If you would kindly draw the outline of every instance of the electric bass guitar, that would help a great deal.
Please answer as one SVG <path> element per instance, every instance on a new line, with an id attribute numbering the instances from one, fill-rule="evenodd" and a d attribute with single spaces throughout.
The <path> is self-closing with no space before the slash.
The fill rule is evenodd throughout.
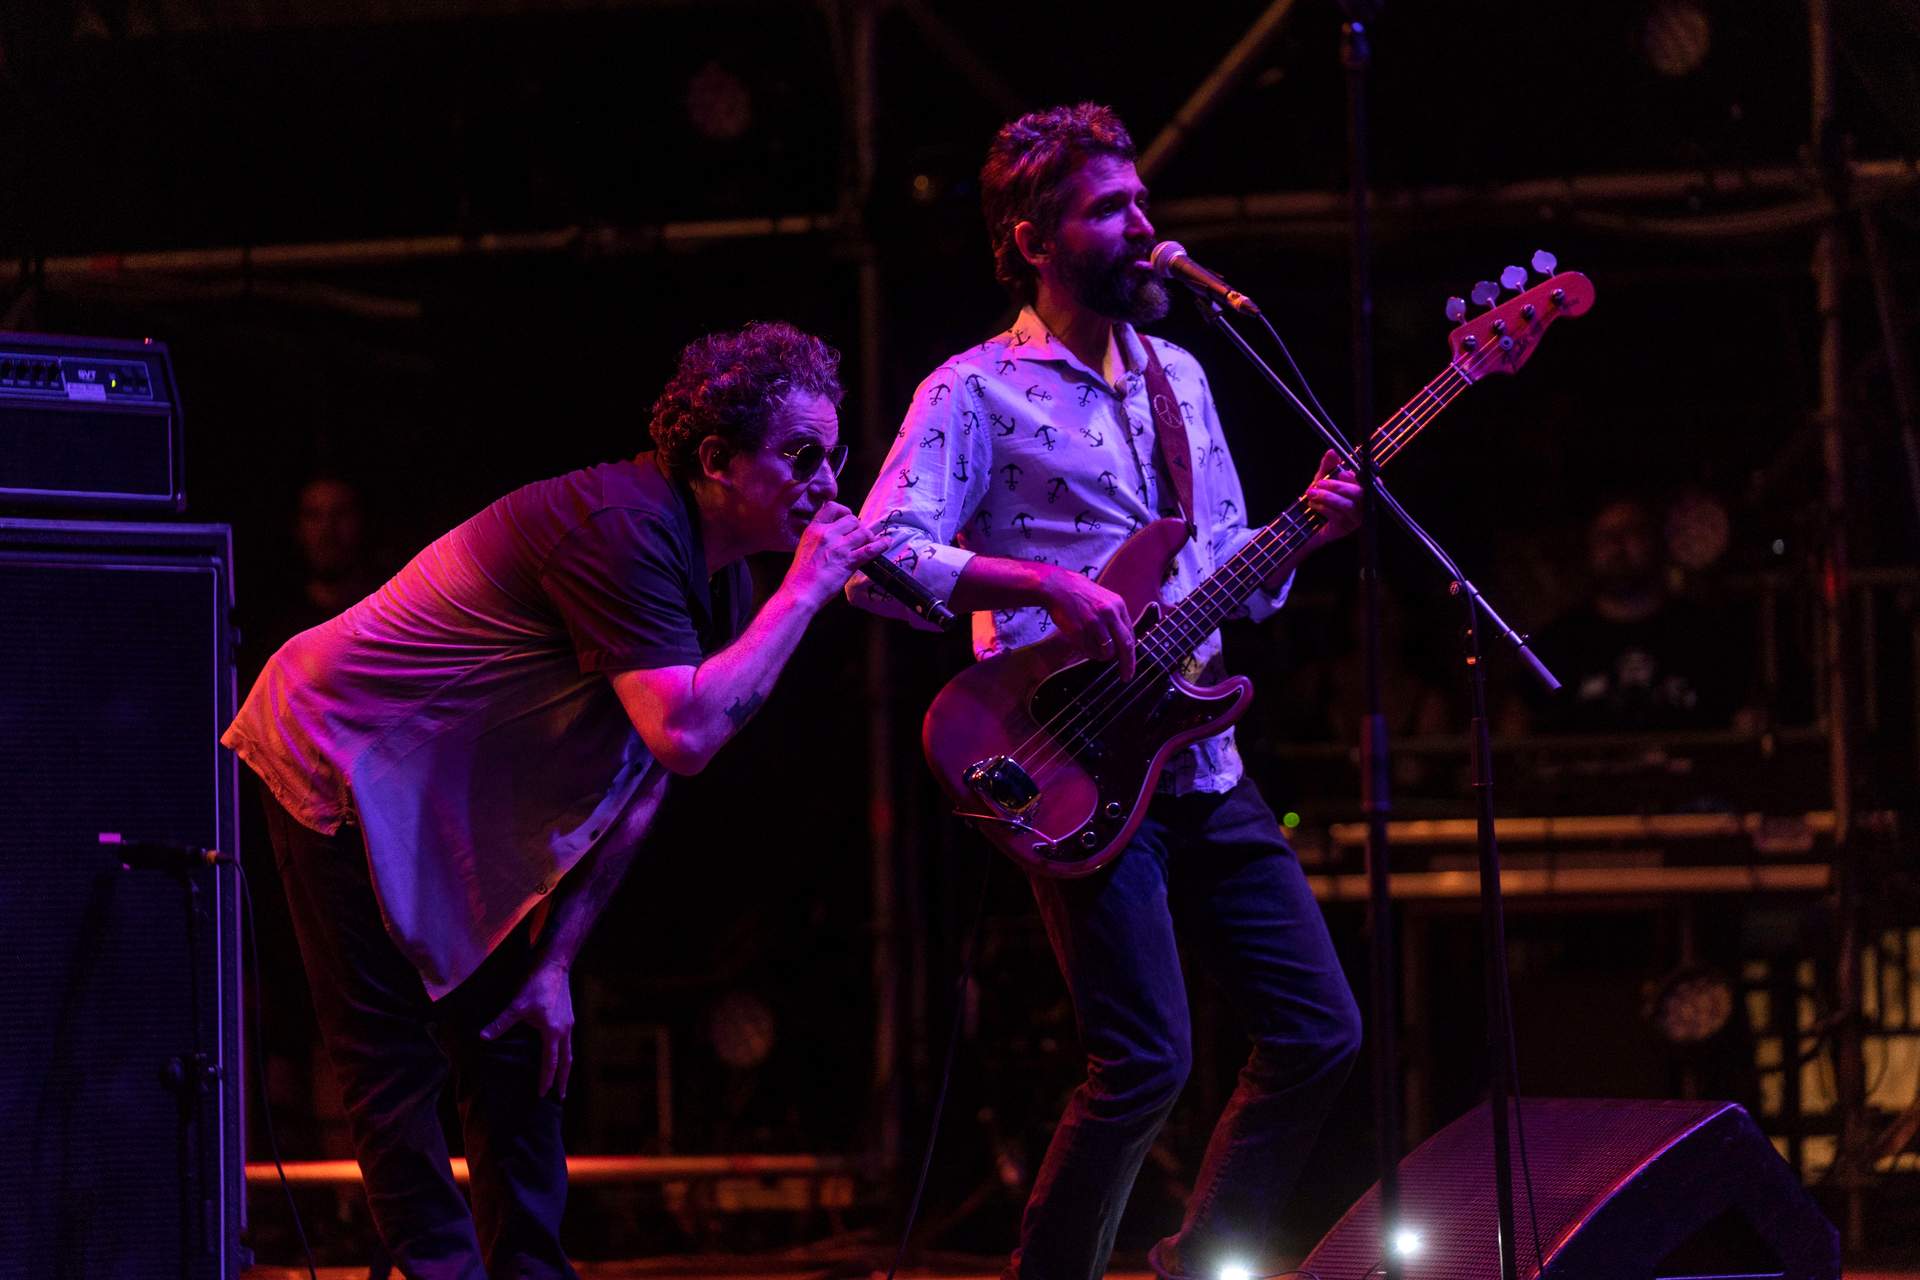
<path id="1" fill-rule="evenodd" d="M 1265 527 L 1185 598 L 1168 607 L 1159 601 L 1159 586 L 1187 534 L 1183 520 L 1168 517 L 1148 524 L 1124 543 L 1096 580 L 1124 598 L 1135 618 L 1136 673 L 1124 680 L 1114 660 L 1088 660 L 1059 633 L 977 662 L 943 686 L 925 715 L 922 744 L 930 766 L 962 815 L 1024 868 L 1069 879 L 1092 874 L 1121 853 L 1140 824 L 1167 758 L 1185 745 L 1220 732 L 1240 717 L 1252 696 L 1252 682 L 1240 675 L 1211 686 L 1196 685 L 1179 672 L 1198 645 L 1325 522 L 1301 500 Z M 1487 375 L 1516 372 L 1532 356 L 1547 328 L 1559 317 L 1583 315 L 1592 305 L 1594 288 L 1582 274 L 1566 271 L 1493 306 L 1500 290 L 1483 281 L 1473 299 L 1489 309 L 1451 330 L 1449 364 L 1376 432 L 1371 443 L 1377 466 L 1394 458 L 1460 392 Z M 1527 273 L 1514 266 L 1502 279 L 1509 290 L 1524 284 Z M 1464 320 L 1465 304 L 1449 302 L 1449 319 Z"/>

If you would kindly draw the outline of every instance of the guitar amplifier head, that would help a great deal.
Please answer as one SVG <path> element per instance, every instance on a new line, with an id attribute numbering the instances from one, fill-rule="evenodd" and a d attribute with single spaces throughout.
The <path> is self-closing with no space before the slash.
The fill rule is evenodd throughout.
<path id="1" fill-rule="evenodd" d="M 184 457 L 181 411 L 166 345 L 150 340 L 124 340 L 0 332 L 0 510 L 165 513 L 184 509 Z"/>

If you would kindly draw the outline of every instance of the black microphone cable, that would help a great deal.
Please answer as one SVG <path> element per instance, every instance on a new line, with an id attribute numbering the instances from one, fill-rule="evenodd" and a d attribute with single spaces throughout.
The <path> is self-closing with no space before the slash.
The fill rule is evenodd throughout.
<path id="1" fill-rule="evenodd" d="M 254 1028 L 252 1051 L 269 1147 L 311 1280 L 317 1280 L 317 1269 L 307 1235 L 289 1183 L 277 1141 L 267 1080 L 263 1045 L 264 1033 L 260 987 L 262 972 L 259 958 L 254 906 L 249 881 L 243 865 L 235 858 L 232 864 L 238 876 L 244 899 L 248 947 L 255 980 L 253 996 Z"/>
<path id="2" fill-rule="evenodd" d="M 892 1264 L 887 1271 L 887 1280 L 894 1280 L 906 1257 L 912 1230 L 918 1215 L 937 1143 L 942 1115 L 949 1090 L 958 1047 L 963 1031 L 968 997 L 978 956 L 980 939 L 989 898 L 995 855 L 989 851 L 985 858 L 979 899 L 965 952 L 955 999 L 955 1009 L 939 1087 L 932 1113 L 928 1136 L 917 1181 L 902 1228 L 900 1241 Z"/>

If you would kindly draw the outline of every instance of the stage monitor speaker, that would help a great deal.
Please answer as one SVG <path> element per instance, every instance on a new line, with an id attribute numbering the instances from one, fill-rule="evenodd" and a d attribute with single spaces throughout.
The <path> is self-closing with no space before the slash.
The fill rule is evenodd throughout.
<path id="1" fill-rule="evenodd" d="M 230 541 L 226 527 L 0 520 L 0 921 L 0 1037 L 0 1276 L 226 1279 L 240 1274 L 244 1176 L 238 875 L 232 866 L 127 867 L 99 835 L 237 853 L 237 766 L 216 740 L 234 710 L 230 633 Z"/>
<path id="2" fill-rule="evenodd" d="M 1743 1108 L 1727 1102 L 1555 1100 L 1526 1099 L 1522 1115 L 1532 1187 L 1531 1212 L 1516 1149 L 1514 1168 L 1517 1272 L 1523 1280 L 1673 1280 L 1712 1277 L 1722 1280 L 1837 1280 L 1840 1274 L 1839 1236 Z M 1420 1280 L 1500 1280 L 1490 1109 L 1483 1105 L 1432 1137 L 1408 1156 L 1400 1169 L 1401 1228 L 1418 1240 L 1403 1272 Z M 1324 1280 L 1361 1280 L 1381 1273 L 1382 1257 L 1377 1185 L 1355 1204 L 1300 1265 L 1303 1272 Z"/>

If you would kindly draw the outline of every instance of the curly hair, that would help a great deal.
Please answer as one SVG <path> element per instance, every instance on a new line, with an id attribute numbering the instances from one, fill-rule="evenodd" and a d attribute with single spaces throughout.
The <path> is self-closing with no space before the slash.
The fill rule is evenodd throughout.
<path id="1" fill-rule="evenodd" d="M 1104 155 L 1134 161 L 1137 149 L 1125 126 L 1109 107 L 1086 102 L 1029 113 L 1003 126 L 994 139 L 980 175 L 983 209 L 995 260 L 995 276 L 1019 304 L 1033 303 L 1037 290 L 1037 274 L 1020 252 L 1013 229 L 1022 220 L 1034 222 L 1043 239 L 1052 238 L 1064 210 L 1064 181 L 1087 159 Z"/>
<path id="2" fill-rule="evenodd" d="M 706 436 L 716 435 L 740 452 L 751 452 L 763 443 L 774 413 L 793 391 L 807 391 L 839 405 L 845 393 L 838 378 L 839 351 L 785 322 L 753 322 L 739 330 L 710 334 L 687 345 L 680 353 L 677 370 L 652 407 L 649 431 L 668 473 L 683 479 L 699 470 L 698 446 Z"/>

